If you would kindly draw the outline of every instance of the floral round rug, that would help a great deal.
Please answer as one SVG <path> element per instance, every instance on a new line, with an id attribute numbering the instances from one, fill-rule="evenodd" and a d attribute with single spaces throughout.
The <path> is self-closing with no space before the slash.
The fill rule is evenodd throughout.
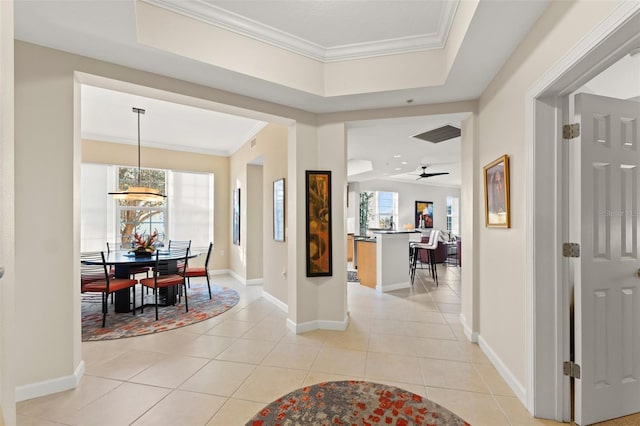
<path id="1" fill-rule="evenodd" d="M 444 425 L 469 426 L 468 423 L 447 409 L 421 396 L 397 387 L 362 381 L 336 381 L 320 383 L 298 389 L 270 403 L 245 424 L 249 426 L 338 425 L 391 425 L 400 426 L 427 425 L 440 426 Z"/>
<path id="2" fill-rule="evenodd" d="M 212 299 L 209 298 L 206 282 L 199 283 L 192 280 L 188 293 L 189 312 L 185 312 L 184 297 L 181 302 L 174 305 L 159 307 L 159 317 L 157 322 L 155 318 L 155 306 L 146 305 L 143 314 L 137 307 L 135 316 L 131 313 L 114 313 L 114 306 L 109 298 L 108 310 L 105 327 L 101 327 L 102 323 L 102 314 L 101 293 L 82 293 L 82 341 L 89 341 L 106 340 L 137 336 L 170 330 L 190 325 L 217 316 L 235 306 L 239 300 L 239 294 L 234 289 L 211 286 Z M 140 298 L 140 288 L 136 288 L 136 301 Z"/>

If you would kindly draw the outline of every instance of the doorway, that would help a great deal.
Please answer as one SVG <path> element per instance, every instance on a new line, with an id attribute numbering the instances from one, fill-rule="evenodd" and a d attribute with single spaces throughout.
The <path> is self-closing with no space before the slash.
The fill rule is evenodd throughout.
<path id="1" fill-rule="evenodd" d="M 571 349 L 569 344 L 571 299 L 571 285 L 581 286 L 573 272 L 575 259 L 563 256 L 562 249 L 563 243 L 571 242 L 571 219 L 568 214 L 571 201 L 570 173 L 567 166 L 571 147 L 570 139 L 563 139 L 562 124 L 570 123 L 573 112 L 569 98 L 578 91 L 585 91 L 585 85 L 593 81 L 605 71 L 640 47 L 640 35 L 636 32 L 640 24 L 640 6 L 628 4 L 619 8 L 557 65 L 550 70 L 527 94 L 527 106 L 532 118 L 527 124 L 527 152 L 531 168 L 527 178 L 528 193 L 527 209 L 534 216 L 527 229 L 528 250 L 527 279 L 528 286 L 527 319 L 531 325 L 531 335 L 527 337 L 529 359 L 528 396 L 527 407 L 538 417 L 567 421 L 572 418 L 570 391 L 571 380 L 579 387 L 585 384 L 578 378 L 571 379 L 563 373 L 562 364 L 571 358 Z M 589 414 L 578 404 L 575 418 L 579 424 L 587 424 L 604 419 L 588 418 Z M 580 325 L 583 318 L 578 316 L 577 341 L 597 331 Z M 609 418 L 627 414 L 621 410 L 618 414 L 610 414 Z M 548 164 L 554 164 L 553 174 L 548 172 Z M 551 205 L 554 214 L 549 218 L 548 211 Z M 554 283 L 553 287 L 542 283 Z M 593 84 L 588 90 L 595 91 Z M 640 402 L 636 410 L 640 411 Z M 638 262 L 637 254 L 634 261 Z M 594 372 L 588 371 L 587 376 Z"/>

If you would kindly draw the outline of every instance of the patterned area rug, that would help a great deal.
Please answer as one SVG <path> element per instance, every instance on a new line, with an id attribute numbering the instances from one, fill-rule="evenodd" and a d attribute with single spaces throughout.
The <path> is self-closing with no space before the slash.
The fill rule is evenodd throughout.
<path id="1" fill-rule="evenodd" d="M 82 293 L 82 341 L 106 340 L 137 336 L 165 331 L 182 327 L 196 323 L 218 315 L 228 310 L 237 304 L 239 300 L 239 294 L 233 289 L 211 286 L 212 297 L 210 301 L 206 282 L 199 283 L 192 281 L 188 293 L 189 313 L 185 312 L 184 298 L 181 303 L 172 306 L 159 306 L 159 320 L 155 321 L 155 306 L 145 306 L 144 313 L 140 314 L 139 308 L 134 316 L 130 313 L 115 313 L 113 305 L 109 302 L 106 326 L 102 328 L 102 318 L 101 295 L 96 293 Z M 137 306 L 139 303 L 140 289 L 139 286 L 136 290 Z M 148 297 L 152 297 L 150 292 Z"/>
<path id="2" fill-rule="evenodd" d="M 268 405 L 247 422 L 245 426 L 306 425 L 392 425 L 396 426 L 425 425 L 439 426 L 444 425 L 470 425 L 447 409 L 416 394 L 399 388 L 375 383 L 360 381 L 337 381 L 321 383 L 296 390 L 280 398 Z"/>

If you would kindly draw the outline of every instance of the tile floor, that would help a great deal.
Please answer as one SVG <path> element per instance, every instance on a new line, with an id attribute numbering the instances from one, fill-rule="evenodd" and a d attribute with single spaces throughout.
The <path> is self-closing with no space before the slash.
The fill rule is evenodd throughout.
<path id="1" fill-rule="evenodd" d="M 348 283 L 350 323 L 346 332 L 321 330 L 295 335 L 285 328 L 286 315 L 261 297 L 261 286 L 245 287 L 229 276 L 213 276 L 213 283 L 234 288 L 242 295 L 239 304 L 222 315 L 197 324 L 172 331 L 127 339 L 83 343 L 83 355 L 86 366 L 85 374 L 77 389 L 18 403 L 18 426 L 81 425 L 225 426 L 242 425 L 266 404 L 280 396 L 304 385 L 329 380 L 361 379 L 394 385 L 425 396 L 455 412 L 475 426 L 525 425 L 549 425 L 557 423 L 532 418 L 489 362 L 477 345 L 468 342 L 459 323 L 460 299 L 460 271 L 457 267 L 441 265 L 439 270 L 440 284 L 437 288 L 423 271 L 419 271 L 413 289 L 381 294 L 355 283 Z"/>

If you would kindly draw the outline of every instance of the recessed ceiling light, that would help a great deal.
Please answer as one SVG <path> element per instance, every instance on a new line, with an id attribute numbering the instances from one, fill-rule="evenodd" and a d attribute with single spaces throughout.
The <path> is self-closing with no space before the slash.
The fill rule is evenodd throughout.
<path id="1" fill-rule="evenodd" d="M 408 164 L 408 162 L 406 161 L 402 161 L 401 164 L 404 165 Z"/>
<path id="2" fill-rule="evenodd" d="M 398 167 L 394 169 L 397 171 L 400 171 L 402 169 Z"/>
<path id="3" fill-rule="evenodd" d="M 393 158 L 399 158 L 402 156 L 400 154 L 397 154 L 393 155 Z"/>

